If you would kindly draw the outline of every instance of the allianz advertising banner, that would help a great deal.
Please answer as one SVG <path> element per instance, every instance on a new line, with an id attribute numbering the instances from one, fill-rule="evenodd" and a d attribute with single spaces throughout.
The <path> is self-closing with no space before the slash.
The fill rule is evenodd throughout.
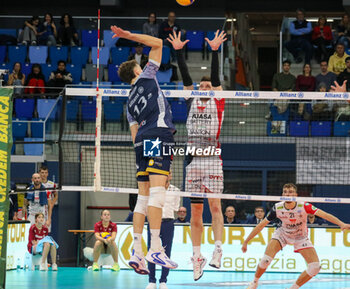
<path id="1" fill-rule="evenodd" d="M 263 255 L 266 247 L 275 229 L 271 227 L 266 228 L 250 242 L 247 253 L 243 254 L 241 250 L 242 243 L 254 227 L 225 227 L 223 237 L 223 251 L 222 266 L 220 270 L 225 271 L 255 271 L 260 259 Z M 311 228 L 309 231 L 309 237 L 314 245 L 319 257 L 321 264 L 321 273 L 350 273 L 350 231 L 343 232 L 339 229 L 335 228 Z M 191 235 L 189 226 L 175 225 L 174 239 L 172 248 L 171 259 L 179 264 L 178 269 L 183 270 L 193 270 L 190 260 L 192 253 Z M 288 246 L 278 253 L 268 269 L 269 272 L 301 272 L 305 270 L 306 264 L 300 253 L 294 253 L 293 246 Z M 132 234 L 133 230 L 132 225 L 119 224 L 116 242 L 119 249 L 119 255 L 120 259 L 119 263 L 121 268 L 128 268 L 128 261 L 131 255 L 133 243 L 133 239 Z M 211 227 L 205 226 L 202 238 L 202 254 L 210 261 L 214 247 L 213 233 Z M 145 255 L 147 252 L 147 227 L 145 226 L 143 234 L 143 248 Z M 205 270 L 213 270 L 207 264 Z"/>

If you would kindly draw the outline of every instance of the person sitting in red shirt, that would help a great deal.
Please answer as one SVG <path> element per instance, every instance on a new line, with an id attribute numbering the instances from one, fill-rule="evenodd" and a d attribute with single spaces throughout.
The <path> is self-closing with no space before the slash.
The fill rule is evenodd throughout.
<path id="1" fill-rule="evenodd" d="M 327 47 L 331 44 L 333 37 L 331 29 L 331 27 L 325 24 L 327 20 L 325 16 L 320 16 L 318 20 L 318 25 L 313 28 L 312 35 L 312 40 L 313 44 L 317 46 L 316 53 L 316 57 L 319 63 L 322 61 L 328 61 L 329 55 L 329 50 L 328 52 Z"/>
<path id="2" fill-rule="evenodd" d="M 47 227 L 44 225 L 45 219 L 43 213 L 37 213 L 35 216 L 35 223 L 30 227 L 29 234 L 29 238 L 27 247 L 29 252 L 33 255 L 40 254 L 42 255 L 42 261 L 40 265 L 40 271 L 47 271 L 48 269 L 46 262 L 49 250 L 51 254 L 52 264 L 52 270 L 57 271 L 56 257 L 57 251 L 56 253 L 57 246 L 56 242 L 50 237 L 48 235 L 49 232 Z"/>
<path id="3" fill-rule="evenodd" d="M 28 77 L 25 85 L 30 87 L 25 88 L 25 94 L 34 94 L 38 93 L 42 94 L 45 93 L 45 77 L 42 72 L 41 65 L 36 63 L 32 65 L 31 72 Z"/>
<path id="4" fill-rule="evenodd" d="M 97 222 L 94 227 L 96 241 L 94 246 L 93 253 L 93 265 L 92 267 L 93 271 L 99 271 L 99 265 L 97 263 L 102 251 L 105 254 L 111 254 L 114 260 L 114 264 L 111 269 L 114 271 L 119 271 L 120 269 L 118 262 L 118 249 L 115 241 L 117 230 L 117 225 L 109 220 L 111 219 L 110 212 L 107 210 L 103 210 L 101 213 L 101 221 Z"/>

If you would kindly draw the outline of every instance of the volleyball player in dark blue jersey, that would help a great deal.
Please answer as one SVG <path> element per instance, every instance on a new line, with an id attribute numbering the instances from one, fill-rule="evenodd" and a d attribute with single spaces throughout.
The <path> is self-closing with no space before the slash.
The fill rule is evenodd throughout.
<path id="1" fill-rule="evenodd" d="M 148 35 L 131 33 L 113 25 L 110 29 L 116 34 L 112 37 L 119 37 L 138 42 L 150 47 L 149 61 L 143 71 L 134 59 L 121 64 L 118 72 L 121 79 L 132 85 L 127 104 L 127 115 L 134 144 L 136 156 L 137 176 L 139 192 L 137 203 L 134 212 L 133 222 L 134 228 L 134 249 L 129 264 L 138 274 L 148 274 L 149 272 L 145 264 L 141 241 L 145 217 L 147 215 L 150 226 L 151 236 L 151 247 L 146 257 L 147 261 L 169 268 L 176 268 L 177 264 L 169 259 L 164 252 L 159 235 L 162 218 L 162 210 L 165 198 L 167 177 L 169 173 L 172 157 L 163 153 L 163 151 L 169 152 L 174 141 L 173 135 L 175 130 L 172 120 L 171 108 L 160 88 L 155 75 L 159 68 L 162 56 L 162 40 Z"/>

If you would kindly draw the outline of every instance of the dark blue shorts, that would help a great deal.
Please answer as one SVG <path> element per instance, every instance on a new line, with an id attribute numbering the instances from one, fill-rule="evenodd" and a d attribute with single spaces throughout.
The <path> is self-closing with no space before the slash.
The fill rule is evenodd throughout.
<path id="1" fill-rule="evenodd" d="M 145 133 L 140 136 L 137 136 L 135 140 L 136 165 L 137 169 L 137 181 L 144 182 L 149 181 L 149 174 L 169 175 L 169 173 L 173 157 L 172 154 L 172 148 L 174 144 L 174 140 L 173 133 L 168 129 L 160 129 L 158 128 Z"/>

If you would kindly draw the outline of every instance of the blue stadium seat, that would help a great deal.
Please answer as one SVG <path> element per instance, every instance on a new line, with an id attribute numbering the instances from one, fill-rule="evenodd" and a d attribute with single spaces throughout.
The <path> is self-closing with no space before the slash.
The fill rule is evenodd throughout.
<path id="1" fill-rule="evenodd" d="M 178 101 L 172 101 L 170 102 L 172 111 L 173 119 L 174 122 L 185 123 L 187 119 L 187 106 L 185 101 L 180 101 L 176 100 Z"/>
<path id="2" fill-rule="evenodd" d="M 309 122 L 307 121 L 290 121 L 289 131 L 289 135 L 291 136 L 300 137 L 305 137 L 309 136 Z"/>
<path id="3" fill-rule="evenodd" d="M 109 61 L 110 56 L 109 52 L 110 48 L 108 47 L 100 47 L 100 62 L 98 62 L 102 65 L 107 65 Z M 92 47 L 91 56 L 92 62 L 93 64 L 97 64 L 97 47 Z"/>
<path id="4" fill-rule="evenodd" d="M 78 114 L 79 110 L 79 101 L 77 100 L 67 100 L 66 113 L 66 117 L 67 121 L 73 121 L 73 122 L 77 121 Z"/>
<path id="5" fill-rule="evenodd" d="M 190 51 L 199 51 L 203 49 L 204 45 L 204 31 L 194 31 L 188 30 L 186 33 L 186 39 L 190 40 L 187 44 L 187 49 Z"/>
<path id="6" fill-rule="evenodd" d="M 33 116 L 35 105 L 35 100 L 33 99 L 26 99 L 16 98 L 15 101 L 15 113 L 17 118 L 27 119 L 31 119 Z"/>
<path id="7" fill-rule="evenodd" d="M 85 73 L 86 81 L 91 82 L 95 81 L 96 80 L 97 72 L 97 65 L 91 64 L 87 64 L 85 69 Z M 104 77 L 104 68 L 106 68 L 102 65 L 100 65 L 99 70 L 99 78 L 101 81 Z"/>
<path id="8" fill-rule="evenodd" d="M 107 47 L 111 47 L 115 46 L 115 44 L 119 38 L 120 37 L 113 38 L 111 37 L 115 34 L 110 30 L 104 30 L 103 33 L 103 38 L 104 46 Z"/>
<path id="9" fill-rule="evenodd" d="M 82 120 L 85 121 L 95 121 L 96 119 L 96 101 L 89 101 L 85 100 L 83 101 L 82 102 L 82 107 L 81 105 L 82 111 Z"/>
<path id="10" fill-rule="evenodd" d="M 312 121 L 311 124 L 311 136 L 320 136 L 327 137 L 331 136 L 332 124 L 332 122 L 330 121 Z"/>
<path id="11" fill-rule="evenodd" d="M 288 121 L 289 119 L 290 114 L 290 110 L 288 107 L 285 112 L 281 113 L 279 113 L 277 107 L 271 104 L 270 106 L 270 110 L 273 122 L 274 121 Z"/>
<path id="12" fill-rule="evenodd" d="M 51 64 L 57 65 L 58 61 L 61 60 L 67 62 L 68 56 L 68 47 L 66 46 L 58 47 L 60 46 L 50 46 L 49 49 L 49 56 Z"/>
<path id="13" fill-rule="evenodd" d="M 53 71 L 57 70 L 57 65 L 53 64 L 49 64 L 43 63 L 45 64 L 41 64 L 42 72 L 45 77 L 45 82 L 47 82 L 48 81 L 50 76 Z"/>
<path id="14" fill-rule="evenodd" d="M 128 47 L 112 47 L 111 50 L 112 64 L 116 64 L 119 65 L 124 62 L 127 61 L 130 53 L 130 48 Z"/>
<path id="15" fill-rule="evenodd" d="M 92 47 L 97 45 L 98 31 L 96 30 L 82 30 L 82 46 Z"/>
<path id="16" fill-rule="evenodd" d="M 5 61 L 6 53 L 6 46 L 0 46 L 0 63 L 3 63 Z"/>
<path id="17" fill-rule="evenodd" d="M 81 65 L 69 64 L 66 65 L 66 70 L 70 72 L 72 76 L 73 80 L 72 79 L 72 84 L 76 84 L 80 83 L 82 75 L 82 69 Z"/>
<path id="18" fill-rule="evenodd" d="M 115 100 L 111 101 L 107 100 L 103 102 L 104 118 L 105 121 L 109 121 L 120 122 L 122 119 L 122 117 L 124 106 L 123 102 L 118 100 Z"/>
<path id="19" fill-rule="evenodd" d="M 24 63 L 26 59 L 27 55 L 27 47 L 25 46 L 9 46 L 8 49 L 8 59 L 10 63 L 21 62 L 19 63 Z"/>
<path id="20" fill-rule="evenodd" d="M 287 130 L 288 122 L 286 121 L 268 121 L 267 124 L 267 135 L 270 136 L 287 136 L 288 128 Z"/>
<path id="21" fill-rule="evenodd" d="M 108 80 L 111 82 L 119 82 L 121 81 L 118 74 L 119 65 L 111 64 L 109 64 L 108 67 Z"/>
<path id="22" fill-rule="evenodd" d="M 48 119 L 55 119 L 57 111 L 57 106 L 55 106 L 56 100 L 54 99 L 38 99 L 37 102 L 37 107 L 38 117 L 41 119 L 46 119 L 48 116 Z"/>
<path id="23" fill-rule="evenodd" d="M 31 144 L 29 143 L 25 143 L 24 146 L 24 151 L 25 155 L 35 155 L 39 156 L 43 155 L 44 149 L 44 144 L 39 144 L 35 143 Z M 25 138 L 24 141 L 27 142 L 39 142 L 44 140 L 41 138 Z"/>
<path id="24" fill-rule="evenodd" d="M 13 119 L 12 126 L 12 133 L 14 138 L 19 139 L 24 139 L 27 135 L 27 133 L 28 123 L 24 121 L 20 122 L 22 121 L 19 119 Z"/>
<path id="25" fill-rule="evenodd" d="M 89 48 L 87 47 L 71 47 L 70 56 L 70 62 L 75 65 L 83 66 L 87 63 L 89 55 Z"/>
<path id="26" fill-rule="evenodd" d="M 164 64 L 168 64 L 170 61 L 170 48 L 167 46 L 163 46 L 162 52 L 162 56 L 161 63 Z"/>
<path id="27" fill-rule="evenodd" d="M 149 53 L 151 49 L 151 47 L 145 46 L 143 48 L 143 54 L 148 55 L 149 55 Z M 131 48 L 131 53 L 134 54 L 136 53 L 136 48 L 134 47 Z"/>
<path id="28" fill-rule="evenodd" d="M 38 119 L 34 119 L 32 120 L 39 121 L 41 122 L 31 122 L 31 137 L 34 138 L 43 138 L 44 122 L 44 121 Z"/>
<path id="29" fill-rule="evenodd" d="M 30 63 L 26 63 L 22 64 L 22 73 L 26 75 L 26 78 L 31 72 L 32 64 Z"/>
<path id="30" fill-rule="evenodd" d="M 37 63 L 42 64 L 46 63 L 48 56 L 48 47 L 46 46 L 29 46 L 29 51 L 28 56 L 31 64 L 32 63 Z"/>
<path id="31" fill-rule="evenodd" d="M 350 121 L 337 121 L 335 122 L 334 123 L 334 136 L 337 136 L 346 137 L 350 136 Z"/>
<path id="32" fill-rule="evenodd" d="M 17 138 L 13 137 L 13 142 L 11 150 L 11 155 L 15 155 L 16 153 L 16 145 L 15 141 L 16 143 L 16 139 Z"/>
<path id="33" fill-rule="evenodd" d="M 15 37 L 17 40 L 17 33 L 16 29 L 0 29 L 0 35 L 3 34 L 3 35 L 7 35 Z"/>
<path id="34" fill-rule="evenodd" d="M 169 69 L 165 71 L 157 71 L 156 76 L 156 77 L 159 83 L 160 82 L 170 82 L 170 80 L 172 76 L 172 69 Z"/>

